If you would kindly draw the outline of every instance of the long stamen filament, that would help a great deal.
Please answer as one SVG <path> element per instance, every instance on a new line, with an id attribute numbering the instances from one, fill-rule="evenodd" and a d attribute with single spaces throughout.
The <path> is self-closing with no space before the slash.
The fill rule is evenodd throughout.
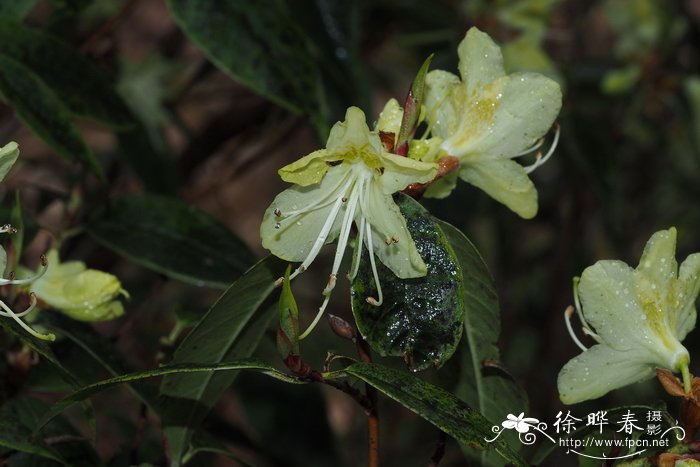
<path id="1" fill-rule="evenodd" d="M 316 209 L 320 209 L 331 204 L 335 201 L 334 196 L 337 192 L 332 192 L 327 195 L 300 209 L 289 211 L 283 211 L 279 213 L 283 221 L 288 220 L 300 214 L 303 214 Z M 352 180 L 348 180 L 340 191 L 342 193 L 346 192 L 352 183 Z M 343 182 L 351 176 L 347 175 L 343 178 Z"/>
<path id="2" fill-rule="evenodd" d="M 46 258 L 43 254 L 41 258 L 41 263 L 42 269 L 35 275 L 27 278 L 19 279 L 10 279 L 0 278 L 0 285 L 22 285 L 30 283 L 35 281 L 41 277 L 45 274 L 48 268 L 48 263 Z"/>
<path id="3" fill-rule="evenodd" d="M 30 306 L 22 312 L 18 314 L 13 312 L 5 303 L 0 300 L 0 305 L 7 313 L 2 315 L 10 317 L 16 321 L 22 328 L 30 334 L 39 339 L 51 341 L 55 340 L 55 335 L 51 333 L 47 334 L 43 334 L 39 333 L 26 324 L 20 317 L 25 315 L 32 311 L 37 304 L 37 300 L 35 295 L 31 292 L 30 297 Z"/>
<path id="4" fill-rule="evenodd" d="M 553 154 L 558 144 L 559 139 L 560 135 L 560 127 L 556 122 L 554 125 L 555 129 L 555 133 L 554 138 L 550 147 L 547 153 L 542 157 L 538 154 L 536 161 L 532 164 L 528 166 L 524 167 L 526 173 L 529 174 L 548 161 L 548 160 Z"/>
<path id="5" fill-rule="evenodd" d="M 359 266 L 361 258 L 362 251 L 364 238 L 365 225 L 366 221 L 364 217 L 361 217 L 359 226 L 358 231 L 358 235 L 356 241 L 356 255 L 354 263 L 354 267 L 350 275 L 349 279 L 352 280 L 357 276 L 359 270 Z"/>
<path id="6" fill-rule="evenodd" d="M 314 260 L 325 243 L 330 231 L 331 230 L 343 202 L 344 195 L 340 195 L 337 199 L 330 212 L 316 240 L 304 261 L 302 263 L 290 276 L 290 281 L 301 273 L 305 271 Z"/>
<path id="7" fill-rule="evenodd" d="M 366 223 L 366 237 L 367 247 L 369 251 L 370 262 L 376 287 L 377 289 L 378 300 L 372 297 L 367 297 L 366 300 L 370 305 L 376 306 L 380 306 L 383 302 L 383 296 L 377 271 L 374 252 L 373 248 L 372 239 L 371 225 L 368 223 Z"/>
<path id="8" fill-rule="evenodd" d="M 513 156 L 514 158 L 516 157 L 520 157 L 529 154 L 538 149 L 544 144 L 545 138 L 540 138 L 534 145 Z"/>
<path id="9" fill-rule="evenodd" d="M 583 352 L 588 350 L 580 341 L 575 334 L 572 327 L 571 322 L 571 317 L 574 313 L 574 309 L 572 306 L 568 306 L 564 313 L 566 326 L 569 333 L 571 337 L 574 342 Z"/>

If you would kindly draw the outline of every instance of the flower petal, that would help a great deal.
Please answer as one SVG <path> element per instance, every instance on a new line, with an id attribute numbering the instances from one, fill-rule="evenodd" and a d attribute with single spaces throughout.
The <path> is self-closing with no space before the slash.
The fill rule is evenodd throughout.
<path id="1" fill-rule="evenodd" d="M 615 389 L 650 378 L 656 373 L 653 365 L 645 362 L 645 356 L 633 351 L 618 351 L 604 345 L 595 345 L 571 360 L 563 367 L 558 376 L 557 383 L 560 399 L 564 404 L 573 404 L 583 401 L 598 398 Z"/>
<path id="2" fill-rule="evenodd" d="M 426 111 L 426 117 L 433 135 L 445 138 L 455 133 L 462 118 L 461 111 L 465 104 L 457 97 L 452 94 L 456 92 L 462 87 L 458 76 L 443 70 L 433 70 L 426 75 L 425 84 L 424 104 Z"/>
<path id="3" fill-rule="evenodd" d="M 444 141 L 443 147 L 448 153 L 469 161 L 491 159 L 510 158 L 515 156 L 532 145 L 549 130 L 561 107 L 561 91 L 559 85 L 551 79 L 539 74 L 526 72 L 512 74 L 458 97 L 465 100 L 462 120 L 453 135 Z M 458 93 L 453 93 L 455 100 Z"/>
<path id="4" fill-rule="evenodd" d="M 482 161 L 471 163 L 463 163 L 460 170 L 459 175 L 463 180 L 483 190 L 490 196 L 503 204 L 522 217 L 528 219 L 533 218 L 537 212 L 537 191 L 522 166 L 512 160 L 506 159 L 504 160 Z"/>
<path id="5" fill-rule="evenodd" d="M 696 253 L 689 256 L 680 266 L 678 281 L 678 286 L 676 292 L 678 299 L 678 317 L 676 325 L 677 338 L 682 341 L 688 333 L 695 327 L 697 313 L 695 303 L 700 290 L 700 253 Z"/>
<path id="6" fill-rule="evenodd" d="M 263 246 L 277 256 L 288 261 L 299 262 L 304 260 L 311 249 L 332 209 L 333 202 L 344 195 L 341 191 L 346 186 L 348 173 L 343 164 L 330 168 L 320 184 L 309 186 L 303 186 L 295 185 L 277 195 L 264 214 L 260 232 Z M 333 242 L 338 236 L 345 206 L 343 204 L 338 214 L 325 243 Z M 288 214 L 299 210 L 299 215 L 292 216 Z M 282 215 L 277 217 L 276 211 Z"/>
<path id="7" fill-rule="evenodd" d="M 280 176 L 284 181 L 302 186 L 309 186 L 320 182 L 331 166 L 327 163 L 339 160 L 338 155 L 328 150 L 322 149 L 313 152 L 281 168 L 278 172 Z"/>
<path id="8" fill-rule="evenodd" d="M 503 57 L 499 46 L 485 33 L 474 27 L 471 27 L 458 47 L 459 65 L 459 70 L 463 81 L 467 87 L 468 95 L 473 90 L 489 83 L 505 75 L 503 64 Z"/>
<path id="9" fill-rule="evenodd" d="M 383 109 L 380 113 L 376 125 L 376 130 L 394 133 L 395 137 L 398 135 L 403 117 L 403 110 L 396 99 L 392 98 L 385 104 Z"/>
<path id="10" fill-rule="evenodd" d="M 331 129 L 326 146 L 326 150 L 343 152 L 350 148 L 360 149 L 367 147 L 369 152 L 378 153 L 382 152 L 383 147 L 377 133 L 369 130 L 364 112 L 357 107 L 349 107 L 346 112 L 345 121 L 336 123 Z"/>
<path id="11" fill-rule="evenodd" d="M 678 265 L 675 258 L 676 242 L 676 228 L 672 228 L 654 233 L 647 243 L 642 254 L 637 270 L 645 276 L 659 289 L 665 293 L 668 290 L 671 280 L 675 278 L 678 270 Z"/>
<path id="12" fill-rule="evenodd" d="M 0 147 L 0 181 L 2 181 L 10 170 L 18 158 L 19 154 L 18 144 L 15 142 L 10 142 L 4 146 Z"/>
<path id="13" fill-rule="evenodd" d="M 456 186 L 459 172 L 455 170 L 442 177 L 430 184 L 424 194 L 425 197 L 439 199 L 446 198 L 453 191 Z"/>
<path id="14" fill-rule="evenodd" d="M 602 260 L 584 270 L 578 286 L 578 292 L 585 318 L 599 336 L 608 345 L 619 350 L 626 350 L 634 346 L 636 341 L 643 341 L 642 333 L 648 334 L 648 324 L 645 319 L 645 315 L 637 300 L 633 269 L 623 262 L 615 260 Z"/>
<path id="15" fill-rule="evenodd" d="M 388 267 L 398 277 L 402 279 L 420 277 L 427 275 L 427 269 L 408 230 L 405 219 L 390 195 L 383 193 L 377 184 L 369 184 L 361 200 L 361 214 L 371 226 L 374 253 L 384 265 Z"/>
<path id="16" fill-rule="evenodd" d="M 375 175 L 375 184 L 381 184 L 383 193 L 389 195 L 406 188 L 409 184 L 416 183 L 426 183 L 432 180 L 436 176 L 438 169 L 437 163 L 431 162 L 424 162 L 411 159 L 410 158 L 388 153 L 384 153 L 381 159 L 384 169 L 383 175 Z"/>

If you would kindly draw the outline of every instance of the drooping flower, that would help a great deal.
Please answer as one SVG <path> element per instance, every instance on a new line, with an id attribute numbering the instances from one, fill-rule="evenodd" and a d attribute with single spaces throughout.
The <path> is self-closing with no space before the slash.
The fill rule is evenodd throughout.
<path id="1" fill-rule="evenodd" d="M 114 319 L 122 315 L 124 311 L 122 303 L 117 299 L 120 294 L 128 297 L 117 276 L 94 269 L 88 269 L 82 261 L 76 261 L 60 262 L 57 250 L 53 249 L 47 253 L 49 266 L 45 274 L 31 283 L 29 290 L 33 293 L 42 301 L 72 318 L 81 321 L 104 321 Z"/>
<path id="2" fill-rule="evenodd" d="M 689 354 L 681 342 L 696 324 L 695 300 L 700 290 L 700 253 L 691 254 L 679 267 L 675 259 L 676 233 L 675 227 L 654 234 L 647 243 L 638 266 L 634 270 L 622 261 L 603 260 L 585 269 L 576 288 L 575 301 L 584 332 L 598 343 L 588 349 L 574 336 L 569 320 L 573 310 L 567 310 L 567 326 L 574 340 L 584 351 L 566 364 L 558 375 L 558 388 L 561 400 L 567 404 L 597 398 L 612 390 L 653 377 L 657 366 L 681 373 L 689 391 Z"/>
<path id="3" fill-rule="evenodd" d="M 533 218 L 537 211 L 537 191 L 527 175 L 551 156 L 558 138 L 558 131 L 549 151 L 530 166 L 524 167 L 511 159 L 531 153 L 541 146 L 540 138 L 548 132 L 561 107 L 561 89 L 555 81 L 537 73 L 523 72 L 505 75 L 501 51 L 488 35 L 472 27 L 458 48 L 460 77 L 442 70 L 434 70 L 427 74 L 425 95 L 426 117 L 432 135 L 442 139 L 441 148 L 449 155 L 458 157 L 461 163 L 459 171 L 439 180 L 428 189 L 425 195 L 439 198 L 447 196 L 455 187 L 457 177 L 479 188 L 524 218 Z"/>
<path id="4" fill-rule="evenodd" d="M 354 223 L 357 227 L 356 266 L 359 260 L 363 244 L 368 250 L 379 297 L 367 297 L 369 304 L 381 304 L 382 298 L 375 262 L 375 256 L 401 279 L 425 276 L 427 270 L 408 231 L 405 220 L 391 195 L 414 183 L 426 183 L 434 178 L 437 171 L 436 164 L 414 160 L 387 152 L 381 142 L 378 131 L 369 131 L 363 111 L 351 106 L 346 112 L 345 121 L 336 123 L 331 130 L 325 149 L 318 150 L 279 170 L 282 179 L 295 184 L 278 195 L 264 214 L 261 230 L 262 245 L 280 258 L 302 264 L 290 275 L 291 280 L 309 267 L 325 244 L 339 240 L 328 284 L 323 292 L 325 299 L 312 325 L 299 338 L 304 338 L 320 318 L 328 302 Z"/>

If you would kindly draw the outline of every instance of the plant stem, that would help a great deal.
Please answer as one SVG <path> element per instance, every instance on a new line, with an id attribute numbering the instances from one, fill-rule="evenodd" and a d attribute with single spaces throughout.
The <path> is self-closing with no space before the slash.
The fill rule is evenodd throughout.
<path id="1" fill-rule="evenodd" d="M 379 452 L 379 435 L 378 391 L 372 386 L 365 383 L 366 391 L 366 395 L 370 402 L 367 421 L 368 427 L 368 467 L 379 467 L 380 463 Z M 369 346 L 363 338 L 358 335 L 355 340 L 357 351 L 361 361 L 365 363 L 372 363 Z"/>

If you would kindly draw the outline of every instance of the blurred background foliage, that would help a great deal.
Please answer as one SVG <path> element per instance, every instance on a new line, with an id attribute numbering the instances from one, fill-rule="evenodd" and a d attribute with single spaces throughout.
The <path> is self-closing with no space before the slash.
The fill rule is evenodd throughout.
<path id="1" fill-rule="evenodd" d="M 0 106 L 0 142 L 18 140 L 22 153 L 20 164 L 5 182 L 3 205 L 7 220 L 19 190 L 24 221 L 25 261 L 33 267 L 39 255 L 58 240 L 66 254 L 118 275 L 133 297 L 122 319 L 95 325 L 99 336 L 117 349 L 96 361 L 119 361 L 113 368 L 145 369 L 168 360 L 184 328 L 201 317 L 224 287 L 263 254 L 258 231 L 264 209 L 284 186 L 275 170 L 322 145 L 329 129 L 350 104 L 360 106 L 373 119 L 388 97 L 403 98 L 424 57 L 435 52 L 432 68 L 456 70 L 456 47 L 469 27 L 478 26 L 502 45 L 507 70 L 535 70 L 558 80 L 564 92 L 561 141 L 554 157 L 533 176 L 540 198 L 540 212 L 534 220 L 524 221 L 479 191 L 461 183 L 449 199 L 423 202 L 434 215 L 460 228 L 478 246 L 496 281 L 502 312 L 501 352 L 504 364 L 530 395 L 529 415 L 551 422 L 562 407 L 556 392 L 556 374 L 578 352 L 565 330 L 562 311 L 572 302 L 571 278 L 599 259 L 616 258 L 634 264 L 651 233 L 674 225 L 679 229 L 678 259 L 700 249 L 700 4 L 692 0 L 517 0 L 513 1 L 307 0 L 258 2 L 161 0 L 0 0 L 0 93 L 7 104 Z M 364 416 L 349 398 L 326 388 L 296 387 L 245 374 L 223 396 L 204 426 L 246 460 L 265 465 L 357 465 L 364 462 Z M 97 452 L 112 465 L 163 461 L 157 423 L 145 423 L 152 416 L 126 390 L 95 398 L 99 432 Z M 69 389 L 49 364 L 34 361 L 10 336 L 4 336 L 0 343 L 11 358 L 3 360 L 0 384 L 4 412 L 45 411 L 37 400 L 14 397 Z M 435 449 L 436 430 L 394 403 L 382 401 L 382 456 L 389 465 L 425 465 Z M 581 413 L 622 404 L 662 401 L 661 390 L 655 381 L 621 389 L 577 410 Z M 320 263 L 294 284 L 304 321 L 315 311 L 327 268 Z M 352 347 L 322 327 L 304 345 L 304 356 L 320 368 L 328 351 L 351 355 Z M 87 382 L 106 376 L 105 365 L 89 365 L 80 356 L 78 341 L 61 341 L 52 351 L 66 368 L 77 368 Z M 332 313 L 351 319 L 346 283 L 333 296 Z M 454 362 L 426 377 L 449 386 L 460 366 Z M 443 465 L 463 465 L 462 452 L 450 441 Z M 271 331 L 255 354 L 276 362 Z M 700 355 L 696 330 L 685 342 L 692 355 Z M 181 233 L 179 237 L 158 236 L 167 222 Z M 160 260 L 186 243 L 185 257 Z M 201 453 L 196 460 L 206 466 L 213 458 Z M 178 216 L 157 217 L 161 212 L 177 212 Z M 81 457 L 89 466 L 94 452 Z M 222 251 L 242 252 L 227 259 Z M 691 369 L 700 372 L 696 357 Z"/>

